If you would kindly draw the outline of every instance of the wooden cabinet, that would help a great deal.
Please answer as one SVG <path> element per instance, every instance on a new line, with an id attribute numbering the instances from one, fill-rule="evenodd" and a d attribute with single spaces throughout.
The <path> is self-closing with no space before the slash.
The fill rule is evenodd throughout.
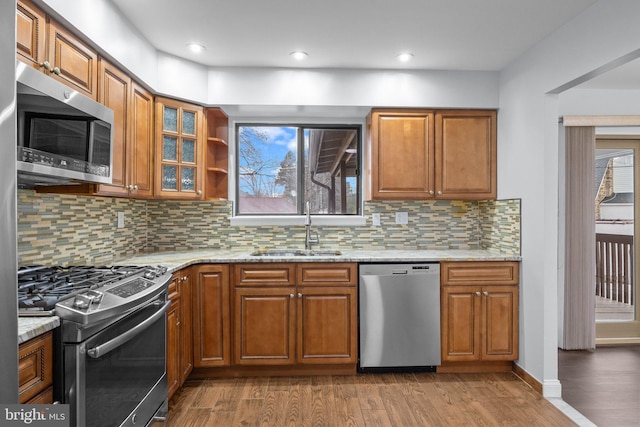
<path id="1" fill-rule="evenodd" d="M 81 93 L 93 99 L 97 99 L 97 52 L 64 28 L 57 22 L 28 0 L 18 0 L 17 5 L 17 28 L 16 32 L 17 48 L 17 58 L 35 68 L 39 69 Z"/>
<path id="2" fill-rule="evenodd" d="M 234 325 L 235 363 L 241 365 L 256 364 L 260 365 L 291 364 L 295 362 L 295 287 L 288 288 L 278 287 L 271 288 L 265 287 L 258 288 L 236 289 L 234 311 Z"/>
<path id="3" fill-rule="evenodd" d="M 518 348 L 519 264 L 515 262 L 499 262 L 449 262 L 441 264 L 441 282 L 442 358 L 443 362 L 512 361 L 518 358 Z"/>
<path id="4" fill-rule="evenodd" d="M 112 185 L 97 185 L 98 194 L 122 196 L 127 196 L 129 192 L 127 185 L 127 170 L 128 160 L 127 143 L 130 139 L 128 129 L 129 131 L 130 116 L 129 112 L 130 104 L 129 100 L 132 82 L 128 75 L 124 73 L 103 59 L 99 63 L 99 74 L 98 101 L 113 110 L 114 114 L 112 149 Z"/>
<path id="5" fill-rule="evenodd" d="M 179 330 L 180 324 L 180 300 L 173 300 L 171 305 L 167 311 L 167 345 L 166 366 L 168 386 L 168 398 L 171 398 L 180 386 L 180 334 Z"/>
<path id="6" fill-rule="evenodd" d="M 81 93 L 93 99 L 97 99 L 97 53 L 87 45 L 81 41 L 50 17 L 47 31 L 48 55 L 50 66 L 54 70 L 50 75 L 54 78 L 62 82 Z"/>
<path id="7" fill-rule="evenodd" d="M 172 397 L 176 390 L 181 387 L 193 368 L 193 344 L 191 306 L 191 270 L 187 268 L 174 273 L 168 289 L 168 298 L 172 302 L 167 312 L 167 344 L 166 365 L 168 385 L 168 398 Z"/>
<path id="8" fill-rule="evenodd" d="M 156 98 L 156 130 L 155 195 L 160 198 L 177 199 L 203 199 L 203 194 L 203 128 L 203 107 L 166 98 Z"/>
<path id="9" fill-rule="evenodd" d="M 386 110 L 373 109 L 367 119 L 367 144 L 366 196 L 368 200 L 483 199 L 492 199 L 496 197 L 496 112 L 492 110 L 416 110 L 408 109 Z"/>
<path id="10" fill-rule="evenodd" d="M 357 363 L 357 265 L 349 263 L 267 263 L 263 264 L 239 264 L 234 266 L 234 363 L 238 365 L 292 365 L 353 364 Z"/>
<path id="11" fill-rule="evenodd" d="M 433 197 L 434 185 L 433 167 L 434 161 L 434 113 L 430 111 L 421 111 L 403 110 L 385 111 L 373 110 L 367 120 L 368 131 L 367 136 L 367 200 L 426 199 Z"/>
<path id="12" fill-rule="evenodd" d="M 205 162 L 205 178 L 204 182 L 205 194 L 205 199 L 209 200 L 224 199 L 228 199 L 228 118 L 224 112 L 218 108 L 208 108 L 206 111 L 206 126 L 207 132 Z"/>
<path id="13" fill-rule="evenodd" d="M 126 184 L 132 197 L 141 198 L 149 198 L 153 196 L 153 171 L 154 143 L 153 136 L 154 108 L 153 95 L 134 81 L 132 85 L 130 100 L 130 139 L 127 145 L 127 165 L 128 177 Z"/>
<path id="14" fill-rule="evenodd" d="M 53 335 L 51 331 L 20 344 L 18 365 L 19 373 L 19 403 L 40 404 L 53 403 Z"/>
<path id="15" fill-rule="evenodd" d="M 40 64 L 46 60 L 46 16 L 44 12 L 28 0 L 19 0 L 17 4 L 16 36 L 17 44 L 17 58 L 22 61 L 36 68 L 40 68 Z"/>
<path id="16" fill-rule="evenodd" d="M 436 197 L 450 199 L 495 199 L 497 195 L 496 174 L 497 165 L 496 144 L 496 112 L 491 110 L 449 110 L 435 113 L 435 175 Z"/>
<path id="17" fill-rule="evenodd" d="M 193 274 L 195 287 L 193 291 L 193 341 L 194 367 L 213 367 L 230 365 L 231 359 L 231 349 L 229 283 L 229 265 L 204 264 L 193 267 Z"/>
<path id="18" fill-rule="evenodd" d="M 98 101 L 114 111 L 113 154 L 112 185 L 97 185 L 96 195 L 142 198 L 149 198 L 153 196 L 152 176 L 153 134 L 153 96 L 141 86 L 130 79 L 128 75 L 112 65 L 101 57 L 99 63 L 99 80 Z"/>

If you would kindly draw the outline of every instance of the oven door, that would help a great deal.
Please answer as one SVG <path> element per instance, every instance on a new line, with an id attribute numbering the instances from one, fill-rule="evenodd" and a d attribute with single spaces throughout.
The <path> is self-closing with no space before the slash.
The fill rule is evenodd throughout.
<path id="1" fill-rule="evenodd" d="M 146 425 L 163 406 L 167 396 L 166 361 L 166 310 L 169 304 L 165 299 L 161 298 L 136 311 L 79 344 L 65 344 L 65 399 L 70 405 L 72 417 L 72 425 L 94 427 L 132 426 Z"/>

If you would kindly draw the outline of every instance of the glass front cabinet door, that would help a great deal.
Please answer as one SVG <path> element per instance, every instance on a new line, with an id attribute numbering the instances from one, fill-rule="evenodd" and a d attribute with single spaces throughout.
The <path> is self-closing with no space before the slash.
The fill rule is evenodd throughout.
<path id="1" fill-rule="evenodd" d="M 203 108 L 199 106 L 165 98 L 157 98 L 157 150 L 158 156 L 156 164 L 156 195 L 162 198 L 191 199 L 201 199 L 203 194 L 203 180 L 202 176 L 203 160 Z"/>

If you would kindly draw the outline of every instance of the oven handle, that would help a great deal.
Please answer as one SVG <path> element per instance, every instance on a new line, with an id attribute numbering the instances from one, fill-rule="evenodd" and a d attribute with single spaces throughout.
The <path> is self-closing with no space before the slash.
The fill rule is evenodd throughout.
<path id="1" fill-rule="evenodd" d="M 172 301 L 167 301 L 161 309 L 150 317 L 128 331 L 102 344 L 88 350 L 87 351 L 88 356 L 95 359 L 99 358 L 124 344 L 145 330 L 163 316 L 170 305 Z M 159 302 L 155 303 L 159 305 Z"/>

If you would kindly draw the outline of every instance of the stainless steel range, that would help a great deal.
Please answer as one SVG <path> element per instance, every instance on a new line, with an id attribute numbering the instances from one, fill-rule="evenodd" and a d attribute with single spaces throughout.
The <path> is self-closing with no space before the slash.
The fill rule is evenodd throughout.
<path id="1" fill-rule="evenodd" d="M 166 344 L 166 331 L 167 287 L 171 277 L 166 268 L 158 266 L 148 267 L 117 266 L 113 267 L 48 267 L 36 266 L 18 270 L 19 315 L 58 315 L 61 320 L 61 328 L 56 332 L 55 377 L 57 386 L 53 396 L 57 399 L 70 405 L 72 426 L 102 427 L 152 425 L 163 425 L 167 413 Z"/>

